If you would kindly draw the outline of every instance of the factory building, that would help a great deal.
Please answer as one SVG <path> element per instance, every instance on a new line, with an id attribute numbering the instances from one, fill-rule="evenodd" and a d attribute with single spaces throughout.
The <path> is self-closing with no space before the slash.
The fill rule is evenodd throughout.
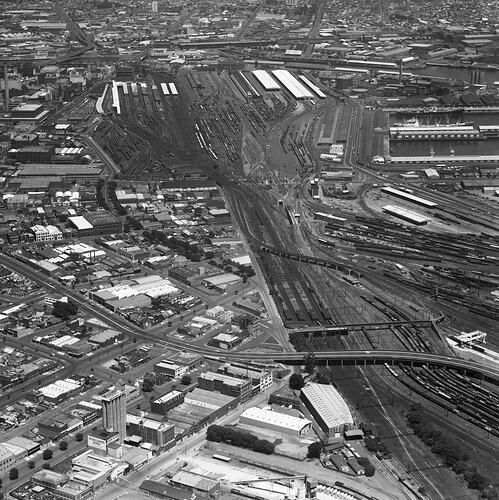
<path id="1" fill-rule="evenodd" d="M 333 437 L 340 434 L 346 429 L 350 428 L 354 423 L 350 410 L 342 397 L 339 393 L 332 385 L 327 385 L 314 383 L 310 383 L 301 389 L 300 398 L 301 402 L 300 406 L 305 415 L 310 415 L 315 424 L 314 428 L 318 433 L 326 438 Z"/>
<path id="2" fill-rule="evenodd" d="M 130 414 L 126 414 L 126 422 L 127 434 L 130 436 L 139 436 L 144 442 L 151 443 L 161 448 L 170 447 L 173 445 L 175 436 L 174 425 L 165 420 L 163 416 L 148 414 L 142 412 L 138 415 Z"/>
<path id="3" fill-rule="evenodd" d="M 104 429 L 109 432 L 117 432 L 119 435 L 119 443 L 122 444 L 126 434 L 126 393 L 123 391 L 118 389 L 114 389 L 109 391 L 101 397 L 103 412 L 102 416 Z"/>
<path id="4" fill-rule="evenodd" d="M 227 363 L 218 368 L 217 372 L 227 375 L 242 378 L 251 379 L 254 390 L 256 388 L 261 392 L 272 386 L 273 380 L 273 375 L 272 370 L 267 370 L 258 368 L 245 363 L 231 362 L 233 363 Z"/>
<path id="5" fill-rule="evenodd" d="M 177 364 L 167 360 L 165 360 L 158 363 L 154 366 L 154 370 L 155 374 L 161 377 L 166 377 L 174 379 L 181 377 L 187 372 L 187 366 Z"/>
<path id="6" fill-rule="evenodd" d="M 239 423 L 272 430 L 282 434 L 286 434 L 298 436 L 303 435 L 312 428 L 312 421 L 302 418 L 296 417 L 271 410 L 254 407 L 246 410 L 240 415 Z"/>
<path id="7" fill-rule="evenodd" d="M 251 393 L 252 385 L 250 380 L 238 378 L 212 372 L 207 372 L 199 375 L 198 380 L 199 388 L 219 393 L 236 398 L 240 398 L 241 401 L 245 401 L 251 397 Z"/>
<path id="8" fill-rule="evenodd" d="M 151 412 L 162 415 L 167 415 L 170 410 L 184 402 L 184 395 L 181 391 L 173 390 L 156 399 L 151 402 Z"/>
<path id="9" fill-rule="evenodd" d="M 51 225 L 44 226 L 40 225 L 35 225 L 30 228 L 34 235 L 36 242 L 45 242 L 50 241 L 61 240 L 63 236 L 61 231 L 55 226 Z"/>

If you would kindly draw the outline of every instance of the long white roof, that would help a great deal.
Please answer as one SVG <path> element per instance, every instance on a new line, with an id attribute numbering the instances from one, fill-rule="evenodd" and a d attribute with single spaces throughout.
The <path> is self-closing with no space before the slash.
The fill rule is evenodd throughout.
<path id="1" fill-rule="evenodd" d="M 86 219 L 82 216 L 75 216 L 73 217 L 69 217 L 68 219 L 75 225 L 78 230 L 92 229 L 93 225 Z"/>
<path id="2" fill-rule="evenodd" d="M 325 93 L 316 85 L 303 75 L 299 75 L 300 80 L 304 83 L 314 92 L 321 98 L 323 98 L 327 97 Z"/>
<path id="3" fill-rule="evenodd" d="M 310 383 L 302 389 L 302 392 L 315 409 L 321 416 L 324 421 L 329 428 L 334 428 L 344 424 L 354 424 L 353 419 L 349 408 L 344 400 L 337 390 L 331 385 Z"/>
<path id="4" fill-rule="evenodd" d="M 312 98 L 315 96 L 287 70 L 273 70 L 272 72 L 275 77 L 280 81 L 293 96 L 295 99 Z"/>
<path id="5" fill-rule="evenodd" d="M 240 418 L 244 419 L 245 418 L 266 424 L 265 423 L 276 426 L 299 432 L 305 427 L 311 424 L 311 421 L 306 419 L 284 414 L 276 411 L 268 410 L 256 407 L 250 407 L 242 413 Z"/>
<path id="6" fill-rule="evenodd" d="M 272 90 L 280 90 L 279 84 L 271 77 L 267 71 L 263 70 L 253 70 L 252 73 L 258 80 L 265 90 L 269 91 Z"/>
<path id="7" fill-rule="evenodd" d="M 393 215 L 399 216 L 413 221 L 416 223 L 422 223 L 431 221 L 431 218 L 422 215 L 416 212 L 394 205 L 387 205 L 383 207 L 383 211 Z"/>

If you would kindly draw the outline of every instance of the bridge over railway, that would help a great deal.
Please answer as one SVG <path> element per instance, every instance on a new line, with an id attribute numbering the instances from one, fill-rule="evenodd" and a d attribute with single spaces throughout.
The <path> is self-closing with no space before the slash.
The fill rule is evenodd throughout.
<path id="1" fill-rule="evenodd" d="M 305 255 L 284 250 L 277 249 L 269 245 L 266 245 L 259 241 L 255 240 L 253 242 L 253 248 L 260 253 L 267 253 L 287 259 L 333 269 L 343 272 L 344 274 L 351 275 L 357 278 L 361 278 L 363 274 L 340 262 Z"/>
<path id="2" fill-rule="evenodd" d="M 321 326 L 313 326 L 294 329 L 289 333 L 311 333 L 309 334 L 317 333 L 346 334 L 351 331 L 374 330 L 384 330 L 393 327 L 412 326 L 421 328 L 430 327 L 432 326 L 432 320 L 413 320 L 411 321 L 391 321 L 371 323 L 345 324 L 341 325 Z"/>
<path id="3" fill-rule="evenodd" d="M 373 351 L 326 351 L 302 352 L 260 353 L 256 352 L 224 353 L 224 358 L 232 359 L 236 358 L 247 361 L 271 361 L 288 365 L 302 365 L 311 363 L 315 365 L 340 366 L 357 366 L 376 365 L 388 363 L 392 365 L 405 364 L 412 366 L 434 366 L 457 370 L 464 373 L 494 384 L 499 386 L 499 369 L 480 363 L 459 358 L 422 352 L 386 350 L 377 350 Z"/>

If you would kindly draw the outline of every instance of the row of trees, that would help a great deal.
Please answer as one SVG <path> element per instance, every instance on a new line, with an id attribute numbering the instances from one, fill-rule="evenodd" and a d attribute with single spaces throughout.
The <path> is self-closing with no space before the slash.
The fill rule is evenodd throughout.
<path id="1" fill-rule="evenodd" d="M 206 437 L 208 441 L 217 442 L 221 442 L 235 446 L 252 450 L 258 452 L 268 454 L 274 454 L 274 444 L 264 439 L 260 439 L 256 436 L 248 432 L 242 431 L 229 426 L 224 426 L 212 425 L 207 429 L 207 433 Z"/>
<path id="2" fill-rule="evenodd" d="M 303 351 L 312 351 L 335 350 L 340 348 L 341 343 L 338 336 L 311 336 L 309 339 L 308 335 L 300 332 L 294 332 L 289 335 L 289 339 L 296 351 L 300 352 Z"/>
<path id="3" fill-rule="evenodd" d="M 489 498 L 498 498 L 496 489 L 489 487 L 490 479 L 484 476 L 474 467 L 469 464 L 470 457 L 457 440 L 449 436 L 434 428 L 422 411 L 421 405 L 413 405 L 406 416 L 409 426 L 413 429 L 415 433 L 431 450 L 435 454 L 443 458 L 444 464 L 449 467 L 458 474 L 462 474 L 470 489 L 482 491 L 482 496 Z"/>

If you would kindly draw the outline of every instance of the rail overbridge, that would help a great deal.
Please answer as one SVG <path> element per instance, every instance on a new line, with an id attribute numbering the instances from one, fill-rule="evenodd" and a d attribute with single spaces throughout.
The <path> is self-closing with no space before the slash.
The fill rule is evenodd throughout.
<path id="1" fill-rule="evenodd" d="M 329 326 L 325 325 L 312 326 L 294 329 L 289 333 L 302 333 L 311 335 L 318 333 L 325 335 L 346 334 L 353 331 L 374 330 L 382 330 L 389 329 L 393 327 L 406 327 L 404 326 L 423 328 L 432 327 L 433 324 L 431 320 L 414 320 L 410 321 L 392 321 L 369 323 L 346 324 L 340 325 L 333 325 Z"/>

